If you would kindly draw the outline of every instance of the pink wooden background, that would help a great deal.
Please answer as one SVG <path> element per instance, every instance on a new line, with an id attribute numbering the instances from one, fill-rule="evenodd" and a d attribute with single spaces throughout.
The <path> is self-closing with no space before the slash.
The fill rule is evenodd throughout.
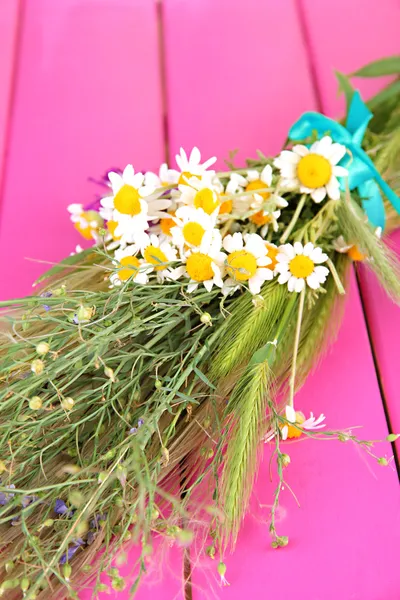
<path id="1" fill-rule="evenodd" d="M 68 254 L 80 240 L 69 223 L 66 207 L 70 202 L 89 202 L 98 191 L 88 176 L 101 176 L 108 168 L 132 162 L 139 169 L 151 169 L 175 154 L 181 144 L 188 149 L 196 143 L 206 157 L 218 153 L 221 167 L 230 150 L 239 148 L 238 163 L 257 149 L 277 153 L 293 120 L 304 110 L 319 109 L 334 117 L 342 114 L 343 102 L 337 98 L 333 69 L 349 72 L 372 59 L 399 52 L 400 0 L 138 0 L 0 0 L 0 299 L 29 293 L 31 282 L 47 265 L 30 260 L 54 261 Z M 283 492 L 280 531 L 291 539 L 288 548 L 272 551 L 266 521 L 273 488 L 268 479 L 268 446 L 253 497 L 253 514 L 246 519 L 235 554 L 226 559 L 231 587 L 222 589 L 218 586 L 215 563 L 192 550 L 194 600 L 260 598 L 311 600 L 398 600 L 400 593 L 398 550 L 400 539 L 400 498 L 396 471 L 364 459 L 353 446 L 305 442 L 288 446 L 292 460 L 287 479 L 300 501 L 299 509 L 288 491 Z M 345 320 L 337 343 L 301 391 L 297 403 L 306 411 L 325 412 L 329 428 L 365 425 L 362 436 L 379 439 L 400 428 L 397 338 L 400 333 L 400 310 L 389 302 L 370 275 L 361 271 L 359 287 L 353 277 Z M 151 573 L 137 598 L 168 600 L 184 598 L 181 584 L 182 552 L 173 547 L 163 572 L 159 566 L 160 547 L 150 566 Z M 360 88 L 368 97 L 380 83 L 360 81 Z M 389 457 L 394 450 L 386 443 L 378 450 Z M 104 598 L 126 599 L 127 592 L 115 593 Z M 134 559 L 136 550 L 131 548 L 125 573 Z M 81 600 L 90 599 L 89 589 L 81 594 Z"/>

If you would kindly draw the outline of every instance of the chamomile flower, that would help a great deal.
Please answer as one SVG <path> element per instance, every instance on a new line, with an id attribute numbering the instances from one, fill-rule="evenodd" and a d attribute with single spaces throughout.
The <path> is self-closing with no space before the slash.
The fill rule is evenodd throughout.
<path id="1" fill-rule="evenodd" d="M 282 179 L 282 187 L 291 190 L 299 189 L 301 193 L 308 193 L 317 204 L 327 196 L 336 201 L 340 198 L 339 182 L 337 177 L 344 177 L 348 175 L 348 170 L 338 164 L 346 152 L 346 147 L 338 143 L 334 143 L 331 137 L 325 135 L 322 139 L 312 144 L 310 149 L 303 145 L 295 145 L 291 151 L 283 150 L 273 163 L 280 171 Z"/>
<path id="2" fill-rule="evenodd" d="M 139 259 L 137 256 L 139 249 L 137 246 L 133 245 L 122 249 L 116 250 L 114 256 L 115 260 L 113 264 L 117 267 L 119 267 L 117 271 L 110 276 L 111 286 L 118 286 L 130 279 L 136 283 L 145 285 L 148 281 L 148 273 L 153 269 L 147 265 L 144 259 Z"/>
<path id="3" fill-rule="evenodd" d="M 340 253 L 344 253 L 348 255 L 353 261 L 358 262 L 365 261 L 366 255 L 362 253 L 359 249 L 357 245 L 347 244 L 343 237 L 344 236 L 340 236 L 333 242 L 333 246 L 336 251 Z"/>
<path id="4" fill-rule="evenodd" d="M 226 269 L 229 279 L 225 284 L 225 291 L 242 283 L 248 282 L 249 289 L 252 294 L 259 294 L 263 283 L 273 278 L 273 273 L 270 269 L 264 268 L 272 262 L 267 253 L 267 248 L 263 239 L 258 234 L 248 234 L 244 236 L 239 231 L 231 235 L 227 235 L 223 241 L 223 247 L 228 253 L 226 261 Z"/>
<path id="5" fill-rule="evenodd" d="M 97 211 L 91 210 L 85 211 L 82 204 L 70 204 L 67 208 L 71 215 L 71 220 L 79 233 L 87 240 L 96 239 L 97 241 L 99 228 L 103 226 L 104 222 L 102 217 Z"/>
<path id="6" fill-rule="evenodd" d="M 185 247 L 200 247 L 204 237 L 214 229 L 216 220 L 216 215 L 211 216 L 205 213 L 203 209 L 198 209 L 188 206 L 184 206 L 177 209 L 176 214 L 173 218 L 176 225 L 170 229 L 173 242 L 181 251 Z"/>
<path id="7" fill-rule="evenodd" d="M 307 420 L 301 411 L 295 411 L 293 407 L 288 404 L 285 409 L 285 414 L 287 422 L 281 429 L 282 440 L 297 438 L 301 436 L 304 430 L 316 430 L 324 428 L 326 425 L 321 423 L 325 420 L 325 416 L 322 414 L 316 419 L 311 411 L 310 416 Z"/>
<path id="8" fill-rule="evenodd" d="M 278 280 L 280 284 L 288 284 L 288 291 L 302 292 L 306 284 L 314 290 L 319 288 L 325 281 L 330 271 L 325 267 L 320 265 L 328 260 L 328 256 L 318 247 L 309 242 L 304 246 L 298 241 L 293 244 L 285 244 L 279 248 L 279 252 L 276 257 L 277 263 L 275 270 L 280 274 Z"/>
<path id="9" fill-rule="evenodd" d="M 270 242 L 268 242 L 264 241 L 267 251 L 267 255 L 271 262 L 265 267 L 267 268 L 274 272 L 277 265 L 277 256 L 279 253 L 279 247 L 274 244 Z"/>
<path id="10" fill-rule="evenodd" d="M 168 168 L 167 163 L 163 163 L 160 167 L 158 175 L 155 173 L 150 171 L 145 173 L 144 181 L 145 185 L 151 186 L 155 188 L 164 187 L 168 187 L 172 186 L 177 185 L 179 180 L 180 174 L 177 170 Z"/>
<path id="11" fill-rule="evenodd" d="M 188 157 L 183 148 L 180 148 L 180 154 L 176 155 L 176 162 L 181 172 L 179 180 L 179 184 L 187 184 L 187 180 L 194 176 L 200 180 L 210 166 L 216 162 L 217 158 L 213 157 L 201 164 L 201 154 L 198 148 L 194 147 Z M 210 172 L 214 174 L 214 170 Z"/>
<path id="12" fill-rule="evenodd" d="M 264 188 L 271 188 L 272 184 L 272 166 L 266 165 L 261 172 L 254 170 L 247 171 L 247 183 L 245 190 L 253 193 L 248 207 L 253 211 L 248 219 L 259 227 L 262 227 L 261 231 L 261 235 L 265 236 L 271 223 L 275 232 L 278 228 L 277 221 L 281 213 L 279 209 L 287 206 L 288 202 L 283 198 L 272 191 L 272 189 L 268 190 Z"/>
<path id="13" fill-rule="evenodd" d="M 144 175 L 141 173 L 135 173 L 132 165 L 128 165 L 121 175 L 112 171 L 108 174 L 114 196 L 105 197 L 100 201 L 103 208 L 113 210 L 112 219 L 118 223 L 115 229 L 115 235 L 120 236 L 123 242 L 128 243 L 137 242 L 140 237 L 147 228 L 149 220 L 153 220 L 159 218 L 161 211 L 169 207 L 171 203 L 169 199 L 157 199 L 151 196 L 154 192 L 155 188 L 151 185 L 144 185 Z"/>
<path id="14" fill-rule="evenodd" d="M 170 275 L 175 279 L 176 272 L 169 263 L 173 262 L 177 260 L 177 251 L 169 242 L 160 240 L 160 238 L 156 235 L 153 234 L 148 236 L 141 248 L 141 252 L 146 264 L 152 265 L 152 266 L 156 272 L 158 279 L 162 281 L 166 278 L 171 278 Z"/>
<path id="15" fill-rule="evenodd" d="M 211 291 L 214 284 L 222 289 L 223 284 L 224 268 L 224 263 L 227 255 L 221 251 L 221 235 L 218 230 L 214 230 L 211 235 L 204 236 L 203 240 L 199 247 L 188 250 L 183 258 L 185 265 L 186 274 L 190 279 L 187 289 L 189 293 L 193 292 L 202 283 L 207 291 Z"/>
<path id="16" fill-rule="evenodd" d="M 179 187 L 180 195 L 179 202 L 197 209 L 202 209 L 206 214 L 211 215 L 219 210 L 220 203 L 219 198 L 215 189 L 212 178 L 209 173 L 205 173 L 201 180 L 195 177 L 188 179 L 185 185 L 180 184 Z"/>
<path id="17" fill-rule="evenodd" d="M 227 215 L 233 213 L 238 217 L 244 215 L 249 211 L 250 199 L 244 196 L 235 196 L 235 194 L 239 194 L 243 192 L 245 187 L 248 183 L 247 179 L 238 173 L 232 172 L 230 176 L 229 180 L 225 188 L 220 184 L 220 188 L 216 190 L 219 196 L 219 211 L 218 216 Z"/>

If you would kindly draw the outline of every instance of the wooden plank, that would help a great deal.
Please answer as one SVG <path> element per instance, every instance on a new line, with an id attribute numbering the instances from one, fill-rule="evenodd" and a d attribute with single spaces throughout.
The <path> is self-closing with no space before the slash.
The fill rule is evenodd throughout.
<path id="1" fill-rule="evenodd" d="M 360 270 L 360 280 L 362 295 L 374 348 L 382 389 L 386 404 L 388 418 L 392 432 L 400 433 L 400 407 L 398 389 L 399 391 L 398 350 L 400 329 L 400 309 L 387 296 L 385 292 L 377 283 L 375 276 L 366 267 Z M 400 231 L 390 235 L 389 244 L 400 257 Z M 400 440 L 396 440 L 397 453 L 400 454 Z"/>
<path id="2" fill-rule="evenodd" d="M 270 1 L 252 0 L 237 2 L 230 0 L 164 0 L 168 121 L 171 157 L 182 147 L 190 148 L 197 144 L 206 158 L 217 154 L 220 168 L 224 167 L 223 161 L 231 150 L 238 149 L 237 164 L 242 164 L 246 156 L 254 156 L 257 147 L 267 153 L 277 153 L 285 140 L 289 127 L 302 111 L 315 108 L 311 81 L 308 75 L 307 62 L 293 0 Z"/>
<path id="3" fill-rule="evenodd" d="M 344 99 L 337 96 L 337 84 L 333 74 L 335 70 L 350 73 L 373 60 L 399 53 L 400 47 L 398 28 L 400 20 L 400 5 L 398 0 L 351 0 L 326 0 L 322 1 L 310 0 L 298 0 L 302 16 L 305 33 L 309 48 L 324 111 L 328 116 L 341 117 L 344 111 Z M 357 79 L 357 86 L 366 99 L 378 91 L 382 85 L 382 81 Z"/>
<path id="4" fill-rule="evenodd" d="M 335 92 L 336 84 L 331 69 L 337 69 L 348 73 L 373 60 L 400 52 L 400 39 L 398 33 L 398 25 L 400 21 L 400 3 L 396 0 L 383 0 L 377 3 L 372 0 L 354 0 L 350 3 L 343 0 L 327 0 L 323 3 L 310 0 L 300 0 L 304 10 L 305 26 L 307 31 L 324 111 L 328 114 L 337 115 L 342 114 L 344 109 L 343 100 L 338 100 Z M 400 432 L 400 413 L 396 386 L 397 372 L 397 363 L 393 349 L 396 343 L 396 335 L 400 330 L 400 310 L 388 300 L 372 274 L 362 269 L 360 273 L 361 288 L 373 345 L 376 356 L 388 413 L 388 418 L 393 431 Z M 366 98 L 375 93 L 386 83 L 383 79 L 377 80 L 356 80 L 361 90 Z M 399 241 L 398 235 L 392 239 Z"/>
<path id="5" fill-rule="evenodd" d="M 66 208 L 72 202 L 90 203 L 99 189 L 87 180 L 89 176 L 101 176 L 107 169 L 133 162 L 137 169 L 154 169 L 163 161 L 164 147 L 155 2 L 145 0 L 56 0 L 36 0 L 25 3 L 19 65 L 3 202 L 0 237 L 1 299 L 30 292 L 31 281 L 47 268 L 42 264 L 26 261 L 25 257 L 50 261 L 60 259 L 69 253 L 82 238 L 72 230 Z"/>
<path id="6" fill-rule="evenodd" d="M 400 580 L 397 565 L 397 548 L 400 541 L 400 531 L 398 515 L 399 495 L 397 476 L 390 467 L 382 467 L 352 444 L 335 441 L 306 440 L 282 444 L 282 450 L 290 455 L 291 461 L 284 474 L 300 504 L 299 509 L 287 486 L 282 493 L 277 533 L 289 536 L 289 546 L 276 550 L 272 549 L 268 528 L 269 509 L 272 503 L 276 480 L 271 484 L 269 477 L 270 449 L 267 444 L 252 502 L 252 515 L 246 518 L 234 555 L 225 556 L 230 587 L 218 592 L 217 564 L 202 554 L 198 561 L 199 572 L 195 573 L 194 600 L 261 598 L 316 600 L 356 599 L 361 600 L 397 600 Z M 353 433 L 364 439 L 383 438 L 388 434 L 357 289 L 353 277 L 344 320 L 337 342 L 296 397 L 296 408 L 319 415 L 322 411 L 326 416 L 327 428 L 332 429 L 364 425 L 360 430 L 353 429 Z M 390 444 L 384 443 L 376 451 L 380 455 L 391 454 Z"/>
<path id="7" fill-rule="evenodd" d="M 0 79 L 1 83 L 0 90 L 0 193 L 1 193 L 4 159 L 5 161 L 7 135 L 10 112 L 10 104 L 13 86 L 13 75 L 16 65 L 17 53 L 18 21 L 20 4 L 20 0 L 3 0 L 0 4 Z"/>

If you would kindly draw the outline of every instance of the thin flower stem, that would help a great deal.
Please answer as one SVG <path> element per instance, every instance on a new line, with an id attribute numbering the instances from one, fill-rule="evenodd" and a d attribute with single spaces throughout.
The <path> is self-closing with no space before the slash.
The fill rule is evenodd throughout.
<path id="1" fill-rule="evenodd" d="M 289 405 L 294 408 L 294 391 L 296 372 L 297 357 L 300 339 L 301 326 L 303 314 L 305 298 L 305 286 L 300 294 L 300 298 L 299 305 L 294 344 L 293 353 L 292 368 L 290 380 L 290 384 Z"/>
<path id="2" fill-rule="evenodd" d="M 346 292 L 335 267 L 331 259 L 329 258 L 327 262 L 327 264 L 330 270 L 335 283 L 337 288 L 340 295 L 344 295 Z"/>
<path id="3" fill-rule="evenodd" d="M 295 226 L 297 222 L 301 212 L 305 204 L 307 196 L 306 194 L 303 194 L 298 204 L 291 220 L 288 226 L 284 232 L 280 239 L 281 244 L 285 243 Z"/>

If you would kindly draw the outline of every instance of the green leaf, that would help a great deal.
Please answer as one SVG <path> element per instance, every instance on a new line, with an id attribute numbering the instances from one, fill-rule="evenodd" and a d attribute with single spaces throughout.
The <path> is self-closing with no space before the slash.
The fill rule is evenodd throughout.
<path id="1" fill-rule="evenodd" d="M 400 80 L 397 80 L 385 88 L 373 97 L 366 103 L 371 110 L 375 110 L 378 105 L 389 100 L 394 97 L 400 94 Z"/>
<path id="2" fill-rule="evenodd" d="M 47 279 L 63 271 L 66 266 L 72 266 L 80 262 L 91 252 L 93 252 L 92 248 L 87 249 L 66 258 L 50 269 L 48 270 L 35 281 L 34 285 L 37 285 Z"/>
<path id="3" fill-rule="evenodd" d="M 216 388 L 202 372 L 196 367 L 194 367 L 194 371 L 199 378 L 210 388 L 214 390 L 216 389 Z"/>
<path id="4" fill-rule="evenodd" d="M 350 81 L 348 76 L 338 71 L 335 71 L 335 75 L 338 81 L 339 87 L 339 95 L 342 91 L 345 94 L 347 110 L 349 108 L 354 92 L 355 91 Z"/>
<path id="5" fill-rule="evenodd" d="M 398 56 L 387 57 L 373 62 L 368 64 L 360 69 L 351 74 L 352 77 L 378 77 L 390 75 L 400 75 L 400 55 L 396 55 Z"/>

